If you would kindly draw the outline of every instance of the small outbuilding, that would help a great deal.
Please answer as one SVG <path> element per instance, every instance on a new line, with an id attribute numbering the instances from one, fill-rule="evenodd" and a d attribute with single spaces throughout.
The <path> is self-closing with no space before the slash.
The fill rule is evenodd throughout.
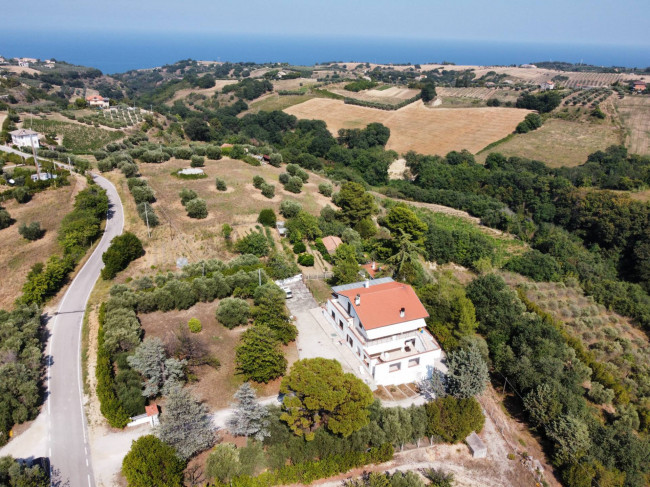
<path id="1" fill-rule="evenodd" d="M 322 238 L 323 245 L 324 245 L 327 251 L 332 256 L 336 250 L 338 246 L 342 244 L 342 240 L 337 236 L 327 236 Z"/>
<path id="2" fill-rule="evenodd" d="M 487 454 L 487 449 L 485 445 L 478 435 L 473 431 L 465 440 L 465 441 L 469 448 L 473 458 L 486 458 Z"/>

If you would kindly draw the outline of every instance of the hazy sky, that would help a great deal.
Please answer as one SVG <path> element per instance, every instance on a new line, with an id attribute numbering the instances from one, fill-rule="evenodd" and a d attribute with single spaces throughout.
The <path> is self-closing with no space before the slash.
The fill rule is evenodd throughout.
<path id="1" fill-rule="evenodd" d="M 162 33 L 185 32 L 208 33 L 245 33 L 350 37 L 350 36 L 511 41 L 650 45 L 650 0 L 644 0 L 489 0 L 231 0 L 30 0 L 28 8 L 4 8 L 2 12 L 3 28 L 29 35 L 29 29 L 68 31 L 81 30 L 108 33 L 119 31 Z"/>

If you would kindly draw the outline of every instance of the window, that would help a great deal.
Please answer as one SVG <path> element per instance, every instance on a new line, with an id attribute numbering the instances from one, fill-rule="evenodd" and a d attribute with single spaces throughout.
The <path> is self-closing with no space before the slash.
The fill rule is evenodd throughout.
<path id="1" fill-rule="evenodd" d="M 334 320 L 335 318 L 335 313 L 333 309 L 331 312 L 331 315 Z"/>
<path id="2" fill-rule="evenodd" d="M 347 306 L 347 310 L 348 316 L 351 312 L 351 305 L 350 301 L 348 301 Z"/>
<path id="3" fill-rule="evenodd" d="M 401 370 L 401 362 L 399 363 L 395 363 L 390 365 L 389 368 L 389 372 L 396 372 Z"/>
<path id="4" fill-rule="evenodd" d="M 350 346 L 352 347 L 353 345 L 353 340 L 350 335 L 347 335 L 347 340 Z"/>
<path id="5" fill-rule="evenodd" d="M 408 367 L 412 367 L 419 366 L 420 362 L 420 358 L 418 357 L 416 358 L 410 359 L 408 362 Z"/>
<path id="6" fill-rule="evenodd" d="M 343 330 L 343 326 L 344 328 L 342 320 L 339 319 L 339 326 L 341 330 Z"/>

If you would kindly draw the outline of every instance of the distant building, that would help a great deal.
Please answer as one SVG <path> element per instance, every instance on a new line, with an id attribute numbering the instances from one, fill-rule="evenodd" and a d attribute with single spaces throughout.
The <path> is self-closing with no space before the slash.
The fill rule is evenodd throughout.
<path id="1" fill-rule="evenodd" d="M 324 245 L 330 255 L 334 254 L 338 246 L 342 244 L 342 240 L 336 236 L 327 236 L 322 238 L 323 245 Z"/>
<path id="2" fill-rule="evenodd" d="M 18 66 L 22 67 L 26 67 L 28 68 L 30 64 L 28 61 L 24 61 L 20 60 L 18 62 Z"/>
<path id="3" fill-rule="evenodd" d="M 523 64 L 519 67 L 526 69 L 537 69 L 537 66 L 533 64 Z"/>
<path id="4" fill-rule="evenodd" d="M 57 175 L 54 175 L 48 172 L 44 172 L 46 173 L 40 173 L 40 179 L 41 181 L 45 181 L 58 178 L 57 177 Z M 39 176 L 36 174 L 32 174 L 31 177 L 31 181 L 35 181 L 39 180 Z"/>
<path id="5" fill-rule="evenodd" d="M 276 224 L 276 228 L 280 237 L 284 237 L 286 235 L 287 231 L 284 221 L 277 221 Z"/>
<path id="6" fill-rule="evenodd" d="M 634 81 L 632 87 L 633 90 L 639 92 L 645 91 L 647 87 L 645 82 L 640 80 L 638 81 Z"/>
<path id="7" fill-rule="evenodd" d="M 105 98 L 101 96 L 97 95 L 93 95 L 91 96 L 87 96 L 86 99 L 87 104 L 91 107 L 106 108 L 110 107 L 110 102 L 109 98 Z"/>
<path id="8" fill-rule="evenodd" d="M 540 84 L 539 86 L 541 90 L 542 91 L 546 91 L 555 89 L 555 83 L 549 80 Z"/>
<path id="9" fill-rule="evenodd" d="M 12 144 L 21 147 L 32 147 L 32 144 L 35 148 L 39 148 L 39 134 L 34 131 L 26 129 L 20 129 L 10 132 L 12 139 Z"/>
<path id="10" fill-rule="evenodd" d="M 361 368 L 369 374 L 377 385 L 392 385 L 415 382 L 430 377 L 442 357 L 441 348 L 426 328 L 425 320 L 429 315 L 411 286 L 393 281 L 390 277 L 374 280 L 333 287 L 332 298 L 328 300 L 323 313 L 325 317 L 339 336 L 358 358 Z"/>
<path id="11" fill-rule="evenodd" d="M 159 424 L 159 409 L 156 403 L 153 403 L 145 407 L 145 413 L 131 418 L 131 422 L 127 424 L 127 427 L 132 427 L 137 426 L 148 423 L 152 427 L 153 427 Z"/>

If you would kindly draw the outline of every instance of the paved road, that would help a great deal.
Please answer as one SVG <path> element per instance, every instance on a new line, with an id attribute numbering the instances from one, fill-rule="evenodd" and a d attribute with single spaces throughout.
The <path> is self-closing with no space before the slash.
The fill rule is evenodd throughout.
<path id="1" fill-rule="evenodd" d="M 81 328 L 87 301 L 103 266 L 102 255 L 109 245 L 112 238 L 122 233 L 124 221 L 122 205 L 115 187 L 107 180 L 99 176 L 94 176 L 95 182 L 107 191 L 110 203 L 106 229 L 96 249 L 72 282 L 64 296 L 50 327 L 52 334 L 48 346 L 49 363 L 47 378 L 48 455 L 51 461 L 53 477 L 52 485 L 75 487 L 95 485 L 91 461 L 86 419 L 84 414 L 81 367 Z"/>

